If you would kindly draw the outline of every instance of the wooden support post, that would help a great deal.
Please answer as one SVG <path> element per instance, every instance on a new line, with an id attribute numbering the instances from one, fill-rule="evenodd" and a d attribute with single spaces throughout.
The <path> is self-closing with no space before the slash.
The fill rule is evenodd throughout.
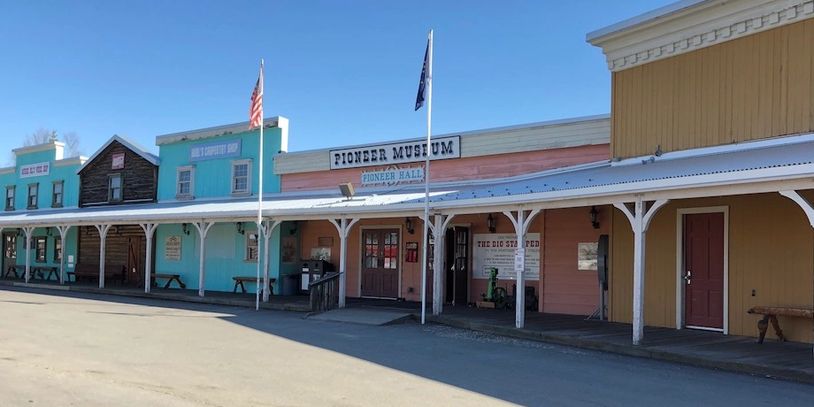
<path id="1" fill-rule="evenodd" d="M 334 225 L 338 232 L 339 233 L 340 241 L 339 288 L 339 293 L 338 304 L 339 308 L 344 308 L 346 301 L 346 283 L 347 243 L 347 237 L 351 229 L 359 220 L 359 218 L 343 218 L 337 219 L 329 219 L 329 222 Z"/>
<path id="2" fill-rule="evenodd" d="M 282 222 L 278 220 L 264 220 L 259 230 L 262 232 L 258 234 L 258 237 L 262 236 L 263 240 L 263 279 L 264 281 L 262 291 L 263 289 L 263 301 L 268 303 L 271 293 L 269 291 L 270 282 L 269 259 L 269 241 L 275 228 Z"/>
<path id="3" fill-rule="evenodd" d="M 153 238 L 155 230 L 158 225 L 154 223 L 144 223 L 139 225 L 143 230 L 146 236 L 146 257 L 144 283 L 144 293 L 150 293 L 151 287 L 152 270 Z"/>
<path id="4" fill-rule="evenodd" d="M 33 232 L 35 228 L 30 226 L 26 226 L 28 227 L 23 227 L 23 231 L 25 235 L 25 253 L 26 257 L 25 268 L 25 282 L 29 284 L 30 276 L 30 251 L 32 236 Z"/>
<path id="5" fill-rule="evenodd" d="M 193 224 L 198 232 L 199 238 L 199 280 L 198 295 L 202 298 L 205 294 L 205 243 L 208 232 L 214 224 L 214 222 L 209 222 L 202 220 L 199 222 L 194 222 Z"/>
<path id="6" fill-rule="evenodd" d="M 106 235 L 108 231 L 111 226 L 110 224 L 100 224 L 95 226 L 99 234 L 100 242 L 100 249 L 99 272 L 99 287 L 100 289 L 105 287 L 105 267 L 106 239 Z"/>
<path id="7" fill-rule="evenodd" d="M 507 211 L 503 212 L 504 216 L 510 219 L 515 229 L 516 237 L 515 262 L 514 260 L 516 285 L 515 290 L 515 298 L 516 328 L 524 328 L 525 320 L 525 255 L 526 251 L 525 244 L 525 237 L 529 227 L 534 218 L 540 213 L 540 209 L 526 210 L 521 207 L 516 211 Z"/>
<path id="8" fill-rule="evenodd" d="M 60 269 L 59 278 L 60 284 L 64 284 L 65 280 L 64 279 L 65 274 L 64 270 L 65 264 L 66 240 L 67 233 L 68 233 L 71 227 L 70 225 L 58 225 L 56 227 L 60 235 L 61 248 L 62 252 L 60 258 Z"/>
<path id="9" fill-rule="evenodd" d="M 639 345 L 643 338 L 644 318 L 643 314 L 644 300 L 645 271 L 646 255 L 646 232 L 654 216 L 660 208 L 666 204 L 669 200 L 659 200 L 654 202 L 648 210 L 647 206 L 640 195 L 634 203 L 634 209 L 633 213 L 625 203 L 613 203 L 615 207 L 625 214 L 631 225 L 634 235 L 633 292 L 633 305 L 632 322 L 633 328 L 632 341 L 634 345 Z"/>

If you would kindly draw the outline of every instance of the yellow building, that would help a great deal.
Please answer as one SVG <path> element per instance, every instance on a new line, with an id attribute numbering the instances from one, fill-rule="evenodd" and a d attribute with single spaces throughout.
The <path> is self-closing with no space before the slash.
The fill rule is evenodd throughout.
<path id="1" fill-rule="evenodd" d="M 808 149 L 814 129 L 814 3 L 810 1 L 739 0 L 683 1 L 588 34 L 588 42 L 603 49 L 612 75 L 611 153 L 613 163 L 665 161 L 671 159 L 698 160 L 697 165 L 687 161 L 686 174 L 725 174 L 737 167 L 742 175 L 729 178 L 727 182 L 699 184 L 685 196 L 643 192 L 637 200 L 642 220 L 635 217 L 635 209 L 616 204 L 611 233 L 609 307 L 611 320 L 654 326 L 709 329 L 737 335 L 756 335 L 759 316 L 746 313 L 753 306 L 788 306 L 811 309 L 814 295 L 814 243 L 810 201 L 814 196 L 811 176 L 782 171 L 809 165 L 813 156 L 795 156 L 800 149 Z M 811 320 L 779 317 L 784 334 L 789 340 L 813 341 Z M 659 188 L 669 189 L 676 178 L 666 177 Z M 632 233 L 631 223 L 642 232 Z"/>

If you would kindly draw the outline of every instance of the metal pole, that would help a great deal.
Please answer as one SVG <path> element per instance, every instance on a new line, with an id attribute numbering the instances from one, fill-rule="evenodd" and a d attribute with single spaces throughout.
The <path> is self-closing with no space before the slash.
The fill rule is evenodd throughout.
<path id="1" fill-rule="evenodd" d="M 259 140 L 259 165 L 258 188 L 258 201 L 257 224 L 257 256 L 256 260 L 257 264 L 256 271 L 256 310 L 259 310 L 261 283 L 261 277 L 260 270 L 261 266 L 259 253 L 260 249 L 260 242 L 261 234 L 265 235 L 262 223 L 262 210 L 264 159 L 264 141 L 263 130 L 264 126 L 263 119 L 263 104 L 264 82 L 263 74 L 264 66 L 264 62 L 261 57 L 260 72 L 260 114 L 261 118 Z"/>
<path id="2" fill-rule="evenodd" d="M 432 83 L 433 34 L 431 29 L 429 33 L 428 44 L 427 90 L 428 94 L 427 101 L 427 140 L 426 144 L 427 152 L 425 158 L 425 194 L 424 211 L 423 234 L 422 266 L 421 289 L 421 324 L 425 324 L 426 306 L 426 290 L 427 270 L 428 248 L 429 196 L 430 163 L 431 145 Z M 437 246 L 439 240 L 437 237 L 435 243 Z M 436 274 L 440 270 L 434 270 Z"/>

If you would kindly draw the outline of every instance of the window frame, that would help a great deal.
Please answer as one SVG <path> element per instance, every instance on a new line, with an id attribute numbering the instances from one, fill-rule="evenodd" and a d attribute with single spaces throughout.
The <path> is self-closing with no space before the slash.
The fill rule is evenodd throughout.
<path id="1" fill-rule="evenodd" d="M 6 187 L 5 204 L 6 202 L 5 211 L 14 211 L 15 209 L 16 189 L 16 185 L 7 185 Z M 11 192 L 11 196 L 9 198 L 9 192 Z M 9 205 L 9 199 L 11 200 Z"/>
<path id="2" fill-rule="evenodd" d="M 259 257 L 259 233 L 256 231 L 245 231 L 244 257 L 244 261 L 253 263 L 258 261 Z M 254 258 L 251 257 L 251 250 L 249 250 L 253 247 L 249 244 L 254 240 Z M 250 238 L 255 235 L 255 240 Z"/>
<path id="3" fill-rule="evenodd" d="M 60 263 L 62 259 L 62 242 L 63 244 L 61 237 L 53 237 L 54 241 L 53 260 L 56 263 Z"/>
<path id="4" fill-rule="evenodd" d="M 35 253 L 34 260 L 37 263 L 47 263 L 47 252 L 48 240 L 46 236 L 34 236 L 33 239 L 33 244 Z M 41 254 L 39 245 L 41 241 L 43 243 L 42 252 Z"/>
<path id="5" fill-rule="evenodd" d="M 176 199 L 194 199 L 195 172 L 195 166 L 182 166 L 176 168 Z M 180 177 L 181 173 L 189 170 L 190 175 L 189 184 L 189 192 L 185 194 L 181 193 L 180 189 L 181 185 Z"/>
<path id="6" fill-rule="evenodd" d="M 39 191 L 39 182 L 33 183 L 28 184 L 27 203 L 27 209 L 38 209 Z M 32 196 L 32 186 L 35 194 Z M 32 205 L 32 197 L 34 202 Z"/>
<path id="7" fill-rule="evenodd" d="M 124 177 L 122 173 L 112 173 L 108 175 L 108 203 L 119 203 L 124 201 L 123 193 L 124 183 Z M 114 178 L 119 178 L 119 185 L 120 195 L 119 199 L 113 199 L 113 188 L 112 183 Z"/>
<path id="8" fill-rule="evenodd" d="M 58 180 L 52 182 L 52 203 L 51 208 L 59 208 L 63 207 L 64 203 L 64 180 Z M 58 185 L 60 188 L 59 197 L 59 201 L 57 201 L 57 196 L 56 189 Z"/>
<path id="9" fill-rule="evenodd" d="M 252 159 L 242 159 L 240 160 L 233 160 L 231 163 L 230 190 L 232 196 L 247 196 L 251 195 L 252 187 Z M 235 191 L 235 182 L 236 178 L 235 173 L 235 167 L 239 165 L 246 165 L 247 170 L 246 177 L 246 191 Z"/>

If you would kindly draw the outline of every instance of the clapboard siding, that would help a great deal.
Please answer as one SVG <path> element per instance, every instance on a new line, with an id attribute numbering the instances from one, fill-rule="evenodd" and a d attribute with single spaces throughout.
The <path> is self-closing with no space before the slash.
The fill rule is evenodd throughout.
<path id="1" fill-rule="evenodd" d="M 114 141 L 82 169 L 80 173 L 80 206 L 93 206 L 101 204 L 114 204 L 134 202 L 156 202 L 156 191 L 158 167 L 131 150 L 117 141 Z M 108 203 L 108 189 L 109 175 L 121 172 L 123 180 L 123 202 Z M 125 153 L 125 164 L 123 169 L 112 170 L 112 156 L 118 153 Z"/>
<path id="2" fill-rule="evenodd" d="M 591 145 L 608 144 L 610 135 L 610 121 L 608 117 L 601 116 L 587 119 L 579 119 L 563 123 L 559 122 L 532 124 L 524 127 L 515 127 L 466 133 L 461 135 L 461 158 L 480 157 L 501 154 L 535 151 Z M 280 154 L 274 158 L 274 174 L 287 174 L 330 170 L 329 149 Z M 395 140 L 398 142 L 406 140 Z"/>
<path id="3" fill-rule="evenodd" d="M 534 151 L 505 154 L 498 154 L 464 158 L 433 161 L 430 168 L 431 180 L 435 182 L 487 179 L 513 176 L 609 159 L 608 144 Z M 329 171 L 319 171 L 282 175 L 281 180 L 282 191 L 333 189 L 340 183 L 351 182 L 359 189 L 361 180 L 360 174 L 363 169 L 354 168 Z"/>
<path id="4" fill-rule="evenodd" d="M 623 158 L 652 154 L 660 145 L 663 152 L 718 145 L 814 131 L 814 77 L 814 52 L 811 46 L 814 41 L 814 18 L 802 21 L 691 52 L 613 73 L 612 120 L 611 144 L 613 157 Z"/>

